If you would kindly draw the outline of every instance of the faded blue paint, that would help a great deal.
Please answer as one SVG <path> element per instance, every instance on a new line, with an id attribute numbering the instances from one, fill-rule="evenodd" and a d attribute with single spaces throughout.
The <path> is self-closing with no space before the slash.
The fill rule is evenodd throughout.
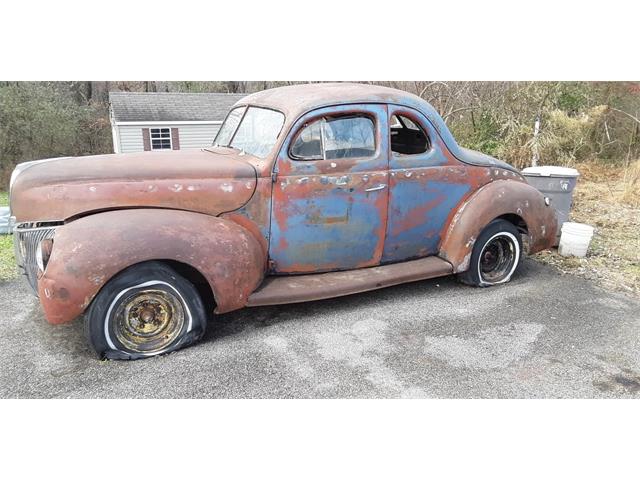
<path id="1" fill-rule="evenodd" d="M 425 180 L 417 177 L 421 170 L 414 169 L 411 177 L 407 177 L 403 171 L 397 171 L 395 176 L 391 181 L 391 189 L 389 201 L 389 214 L 385 245 L 382 258 L 382 263 L 399 261 L 436 254 L 441 240 L 442 232 L 446 225 L 447 219 L 453 209 L 471 189 L 470 185 L 461 178 L 461 183 L 455 183 Z"/>
<path id="2" fill-rule="evenodd" d="M 371 261 L 377 246 L 381 221 L 379 211 L 367 196 L 386 195 L 385 193 L 375 192 L 345 195 L 345 191 L 328 190 L 319 195 L 313 195 L 309 198 L 290 198 L 289 210 L 296 213 L 287 217 L 284 232 L 276 222 L 272 222 L 271 248 L 270 257 L 275 261 L 278 270 L 294 270 L 301 265 L 317 266 L 317 270 L 328 270 L 356 268 L 360 264 Z M 288 247 L 284 249 L 276 248 L 284 235 Z"/>
<path id="3" fill-rule="evenodd" d="M 413 169 L 423 167 L 443 166 L 447 165 L 448 161 L 441 151 L 433 146 L 426 152 L 421 154 L 404 155 L 391 153 L 390 168 L 391 170 L 402 169 Z M 430 136 L 429 138 L 434 138 Z"/>

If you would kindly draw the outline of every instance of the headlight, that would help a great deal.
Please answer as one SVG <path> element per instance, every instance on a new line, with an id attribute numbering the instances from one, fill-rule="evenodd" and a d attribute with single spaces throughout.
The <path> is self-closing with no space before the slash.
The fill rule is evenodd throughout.
<path id="1" fill-rule="evenodd" d="M 50 257 L 53 245 L 53 239 L 49 238 L 41 241 L 37 249 L 36 254 L 36 262 L 38 267 L 41 272 L 44 272 Z"/>

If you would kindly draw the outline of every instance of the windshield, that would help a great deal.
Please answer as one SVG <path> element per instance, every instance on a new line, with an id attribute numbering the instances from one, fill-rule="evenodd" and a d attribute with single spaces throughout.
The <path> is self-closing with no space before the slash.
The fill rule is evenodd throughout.
<path id="1" fill-rule="evenodd" d="M 284 122 L 284 115 L 274 110 L 256 107 L 239 107 L 231 110 L 214 141 L 214 146 L 232 147 L 243 151 L 256 157 L 263 158 L 269 153 L 275 144 Z"/>

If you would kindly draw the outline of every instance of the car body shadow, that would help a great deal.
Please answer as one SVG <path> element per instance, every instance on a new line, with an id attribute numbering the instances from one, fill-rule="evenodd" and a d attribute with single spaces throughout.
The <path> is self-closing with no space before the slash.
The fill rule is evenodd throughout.
<path id="1" fill-rule="evenodd" d="M 375 290 L 322 300 L 270 306 L 250 307 L 219 315 L 212 315 L 208 323 L 207 331 L 202 341 L 209 342 L 239 334 L 247 328 L 265 328 L 279 323 L 291 321 L 303 322 L 313 317 L 339 313 L 346 317 L 366 305 L 370 305 L 396 302 L 400 296 L 405 300 L 409 297 L 436 297 L 448 294 L 453 290 L 458 290 L 460 295 L 481 295 L 484 289 L 471 287 L 458 282 L 455 275 L 448 276 L 396 285 Z M 522 263 L 511 279 L 511 283 L 520 283 L 540 269 L 544 270 L 550 268 L 525 257 Z M 502 288 L 502 285 L 489 288 Z"/>

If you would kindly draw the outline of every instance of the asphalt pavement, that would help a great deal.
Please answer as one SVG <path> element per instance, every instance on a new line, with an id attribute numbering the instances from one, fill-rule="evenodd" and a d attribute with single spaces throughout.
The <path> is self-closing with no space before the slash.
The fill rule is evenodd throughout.
<path id="1" fill-rule="evenodd" d="M 200 344 L 162 357 L 132 362 L 96 360 L 85 343 L 81 321 L 59 327 L 46 324 L 38 302 L 21 279 L 0 283 L 0 398 L 78 397 L 83 398 L 193 397 L 216 398 L 561 398 L 640 397 L 640 301 L 621 294 L 606 292 L 584 279 L 561 274 L 528 258 L 509 284 L 482 290 L 458 284 L 453 277 L 424 281 L 336 299 L 284 306 L 251 308 L 216 317 Z"/>

